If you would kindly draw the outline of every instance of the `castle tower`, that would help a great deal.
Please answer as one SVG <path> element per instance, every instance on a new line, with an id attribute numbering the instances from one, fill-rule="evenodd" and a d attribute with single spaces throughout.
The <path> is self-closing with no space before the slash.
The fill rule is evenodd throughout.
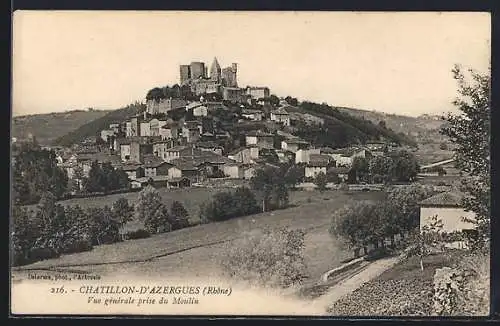
<path id="1" fill-rule="evenodd" d="M 216 57 L 214 57 L 214 60 L 211 67 L 210 72 L 210 79 L 215 81 L 219 81 L 221 78 L 221 69 Z"/>

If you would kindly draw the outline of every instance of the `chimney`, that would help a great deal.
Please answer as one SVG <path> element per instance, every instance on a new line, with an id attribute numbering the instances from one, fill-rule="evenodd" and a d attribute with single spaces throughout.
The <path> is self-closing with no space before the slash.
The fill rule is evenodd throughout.
<path id="1" fill-rule="evenodd" d="M 147 118 L 147 112 L 145 111 L 144 110 L 143 115 L 144 120 L 148 119 Z"/>
<path id="2" fill-rule="evenodd" d="M 233 72 L 237 72 L 237 63 L 232 63 L 232 68 Z"/>

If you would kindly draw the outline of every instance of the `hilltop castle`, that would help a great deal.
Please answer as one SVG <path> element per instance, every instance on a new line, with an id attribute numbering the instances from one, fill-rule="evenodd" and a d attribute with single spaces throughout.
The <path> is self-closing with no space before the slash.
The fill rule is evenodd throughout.
<path id="1" fill-rule="evenodd" d="M 233 89 L 238 88 L 237 79 L 237 63 L 232 63 L 231 66 L 221 69 L 217 58 L 215 58 L 210 68 L 210 75 L 208 75 L 208 70 L 204 62 L 192 62 L 188 65 L 180 65 L 180 85 L 189 85 L 192 91 L 197 95 L 208 93 L 218 93 L 223 94 L 225 89 Z"/>

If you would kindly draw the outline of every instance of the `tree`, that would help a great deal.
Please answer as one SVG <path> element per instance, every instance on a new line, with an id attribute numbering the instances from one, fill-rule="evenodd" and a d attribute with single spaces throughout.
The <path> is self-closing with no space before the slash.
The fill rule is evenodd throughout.
<path id="1" fill-rule="evenodd" d="M 233 200 L 236 207 L 236 211 L 238 216 L 245 216 L 257 213 L 259 211 L 259 207 L 257 201 L 253 192 L 249 188 L 245 187 L 238 187 L 233 195 Z"/>
<path id="2" fill-rule="evenodd" d="M 356 180 L 366 180 L 368 176 L 369 168 L 368 161 L 366 158 L 362 157 L 355 157 L 352 163 L 351 171 L 353 171 L 354 172 L 356 176 Z"/>
<path id="3" fill-rule="evenodd" d="M 285 183 L 285 179 L 283 174 L 284 169 L 269 166 L 256 170 L 255 175 L 250 179 L 251 188 L 260 192 L 262 196 L 262 207 L 263 211 L 267 211 L 268 209 L 274 207 L 269 207 L 272 198 L 276 209 L 277 208 L 281 208 L 288 203 L 288 190 Z"/>
<path id="4" fill-rule="evenodd" d="M 402 150 L 392 156 L 393 162 L 392 176 L 398 181 L 405 182 L 410 182 L 415 180 L 420 169 L 417 160 L 413 154 L 405 150 Z"/>
<path id="5" fill-rule="evenodd" d="M 322 192 L 326 190 L 328 188 L 326 187 L 328 182 L 326 174 L 322 172 L 321 172 L 317 174 L 314 180 L 314 182 L 320 192 Z"/>
<path id="6" fill-rule="evenodd" d="M 368 170 L 373 182 L 380 182 L 387 183 L 391 181 L 392 172 L 394 168 L 394 162 L 392 158 L 387 156 L 376 156 L 369 160 Z"/>
<path id="7" fill-rule="evenodd" d="M 305 263 L 304 254 L 305 245 L 304 241 L 305 235 L 305 230 L 289 230 L 284 228 L 279 230 L 259 229 L 245 233 L 234 242 L 228 249 L 220 263 L 223 271 L 227 276 L 237 278 L 241 281 L 255 282 L 261 285 L 282 288 L 287 288 L 294 285 L 299 285 L 307 275 L 307 268 Z"/>
<path id="8" fill-rule="evenodd" d="M 424 186 L 415 183 L 402 188 L 394 188 L 388 191 L 387 197 L 385 201 L 385 215 L 392 217 L 392 224 L 400 231 L 401 235 L 416 229 L 419 225 L 419 202 L 430 197 L 433 193 L 432 187 Z"/>
<path id="9" fill-rule="evenodd" d="M 87 213 L 91 222 L 91 228 L 92 244 L 97 245 L 112 243 L 119 241 L 119 230 L 121 221 L 113 212 L 107 205 L 102 208 L 97 208 L 95 207 L 87 209 Z"/>
<path id="10" fill-rule="evenodd" d="M 178 201 L 173 201 L 171 206 L 170 213 L 170 223 L 172 227 L 172 230 L 175 230 L 183 228 L 189 226 L 189 215 L 187 211 L 183 205 Z"/>
<path id="11" fill-rule="evenodd" d="M 272 94 L 268 99 L 270 104 L 274 106 L 275 106 L 279 105 L 280 101 L 280 100 L 276 95 Z"/>
<path id="12" fill-rule="evenodd" d="M 127 199 L 122 197 L 115 201 L 112 206 L 112 210 L 115 215 L 119 220 L 120 227 L 127 223 L 128 222 L 133 220 L 134 210 L 134 208 L 131 204 L 130 206 Z"/>
<path id="13" fill-rule="evenodd" d="M 103 192 L 104 190 L 103 186 L 104 182 L 104 176 L 103 171 L 97 161 L 93 161 L 91 165 L 89 172 L 88 178 L 85 180 L 84 187 L 86 191 L 91 193 L 96 192 Z"/>
<path id="14" fill-rule="evenodd" d="M 294 189 L 298 183 L 302 181 L 305 175 L 304 173 L 305 173 L 304 167 L 299 166 L 295 165 L 290 165 L 292 166 L 288 167 L 284 175 L 285 181 L 285 182 L 290 188 Z"/>
<path id="15" fill-rule="evenodd" d="M 168 222 L 169 213 L 162 203 L 162 199 L 158 191 L 151 186 L 146 186 L 139 194 L 135 209 L 138 219 L 143 222 L 147 230 L 152 234 L 163 232 L 170 229 L 170 226 Z"/>
<path id="16" fill-rule="evenodd" d="M 29 263 L 29 253 L 31 249 L 40 235 L 40 225 L 36 224 L 37 220 L 31 216 L 27 209 L 14 204 L 12 211 L 12 229 L 11 240 L 12 264 L 15 266 Z"/>
<path id="17" fill-rule="evenodd" d="M 365 254 L 366 252 L 366 246 L 371 243 L 378 245 L 381 234 L 381 228 L 378 222 L 374 204 L 373 203 L 361 201 L 345 207 L 335 212 L 330 229 L 330 234 L 343 240 L 344 242 L 349 248 L 354 250 L 355 257 L 359 257 L 361 248 L 365 248 Z"/>
<path id="18" fill-rule="evenodd" d="M 326 176 L 327 182 L 331 182 L 335 184 L 339 184 L 341 180 L 340 179 L 339 174 L 335 170 L 330 168 L 330 169 L 327 170 Z"/>
<path id="19" fill-rule="evenodd" d="M 452 103 L 462 112 L 456 115 L 450 114 L 445 118 L 447 123 L 441 130 L 442 134 L 449 137 L 450 141 L 456 146 L 455 155 L 456 166 L 465 174 L 461 186 L 461 190 L 468 195 L 463 202 L 465 209 L 475 213 L 476 217 L 467 221 L 474 223 L 482 239 L 490 239 L 490 123 L 491 91 L 491 67 L 487 74 L 482 74 L 471 69 L 469 71 L 470 75 L 467 79 L 461 67 L 457 65 L 453 70 L 454 79 L 457 81 L 459 97 Z"/>

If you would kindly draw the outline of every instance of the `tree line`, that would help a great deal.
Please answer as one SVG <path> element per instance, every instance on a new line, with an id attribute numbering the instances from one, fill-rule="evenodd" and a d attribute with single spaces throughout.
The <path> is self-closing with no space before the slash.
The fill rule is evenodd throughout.
<path id="1" fill-rule="evenodd" d="M 413 184 L 403 188 L 394 188 L 388 192 L 385 199 L 377 202 L 365 201 L 357 202 L 351 205 L 345 207 L 335 212 L 332 221 L 330 232 L 332 235 L 341 239 L 347 244 L 347 246 L 353 249 L 356 257 L 360 255 L 361 249 L 364 249 L 364 254 L 368 253 L 368 247 L 372 246 L 375 248 L 384 247 L 386 239 L 390 239 L 392 247 L 395 245 L 395 237 L 398 235 L 403 238 L 418 227 L 420 222 L 419 217 L 419 202 L 429 197 L 433 194 L 432 188 L 423 186 L 419 184 Z"/>
<path id="2" fill-rule="evenodd" d="M 124 198 L 119 198 L 111 206 L 84 208 L 78 205 L 70 206 L 65 206 L 56 203 L 56 197 L 50 192 L 45 192 L 34 209 L 30 209 L 17 205 L 13 205 L 12 218 L 12 265 L 21 265 L 44 259 L 53 258 L 65 254 L 92 250 L 93 246 L 118 242 L 127 239 L 146 237 L 154 234 L 172 231 L 189 226 L 189 214 L 180 202 L 174 201 L 168 209 L 158 192 L 152 187 L 146 187 L 139 194 L 136 204 L 132 205 Z M 135 220 L 144 223 L 144 229 L 124 233 L 122 228 L 129 222 Z"/>

